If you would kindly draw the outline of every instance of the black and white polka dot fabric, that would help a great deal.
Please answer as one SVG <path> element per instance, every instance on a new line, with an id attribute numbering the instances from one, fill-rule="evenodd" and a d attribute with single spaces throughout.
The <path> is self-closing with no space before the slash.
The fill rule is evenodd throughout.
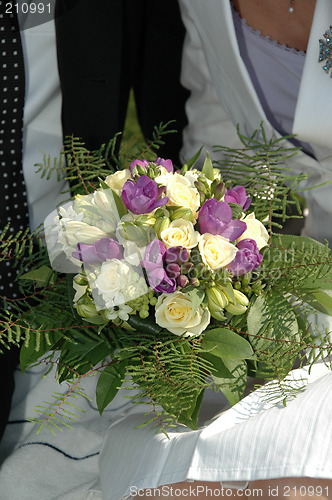
<path id="1" fill-rule="evenodd" d="M 0 0 L 0 124 L 0 233 L 9 221 L 11 223 L 10 231 L 13 235 L 20 229 L 25 229 L 28 225 L 28 210 L 25 184 L 22 169 L 22 146 L 23 110 L 25 90 L 25 84 L 24 63 L 19 28 L 15 13 L 7 13 L 8 7 L 8 2 Z M 2 261 L 0 265 L 0 296 L 5 296 L 9 298 L 14 298 L 17 292 L 14 280 L 16 273 L 9 261 Z"/>

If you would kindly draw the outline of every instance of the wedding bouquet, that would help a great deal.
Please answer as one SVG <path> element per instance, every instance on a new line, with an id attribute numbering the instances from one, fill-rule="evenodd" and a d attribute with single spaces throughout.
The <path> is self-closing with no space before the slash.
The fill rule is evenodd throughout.
<path id="1" fill-rule="evenodd" d="M 44 230 L 48 251 L 41 246 L 20 262 L 22 270 L 20 279 L 29 307 L 12 306 L 2 323 L 9 343 L 23 341 L 21 352 L 22 369 L 42 360 L 57 366 L 58 380 L 70 382 L 71 388 L 60 402 L 56 400 L 54 413 L 47 408 L 38 418 L 42 425 L 57 426 L 59 417 L 72 419 L 73 415 L 64 408 L 69 396 L 80 394 L 79 382 L 88 375 L 95 374 L 98 378 L 96 393 L 98 407 L 101 414 L 121 387 L 126 387 L 134 403 L 150 403 L 153 414 L 161 428 L 179 421 L 195 429 L 204 391 L 208 386 L 223 392 L 231 404 L 238 402 L 243 394 L 248 374 L 266 380 L 276 380 L 278 394 L 283 398 L 294 391 L 286 378 L 296 360 L 301 364 L 315 362 L 319 357 L 329 363 L 330 345 L 328 332 L 318 332 L 309 316 L 315 309 L 332 315 L 332 257 L 329 248 L 309 238 L 274 233 L 272 228 L 279 225 L 272 217 L 286 218 L 287 197 L 297 204 L 295 192 L 304 176 L 293 176 L 278 163 L 283 151 L 278 143 L 250 143 L 240 151 L 223 149 L 226 156 L 224 168 L 215 169 L 207 153 L 202 169 L 195 168 L 199 153 L 178 170 L 169 158 L 135 159 L 120 170 L 110 171 L 110 163 L 99 153 L 95 156 L 78 141 L 71 140 L 66 152 L 68 174 L 75 166 L 79 187 L 86 189 L 46 218 Z M 27 260 L 32 268 L 26 272 Z"/>

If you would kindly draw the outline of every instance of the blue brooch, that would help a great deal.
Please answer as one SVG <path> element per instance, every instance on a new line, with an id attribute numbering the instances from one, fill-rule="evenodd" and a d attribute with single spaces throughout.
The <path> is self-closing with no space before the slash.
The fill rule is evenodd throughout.
<path id="1" fill-rule="evenodd" d="M 318 62 L 326 61 L 322 68 L 328 75 L 332 66 L 332 26 L 330 26 L 330 28 L 325 32 L 323 36 L 324 36 L 325 40 L 321 39 L 319 41 L 319 57 Z M 330 74 L 330 78 L 332 78 L 332 71 Z"/>

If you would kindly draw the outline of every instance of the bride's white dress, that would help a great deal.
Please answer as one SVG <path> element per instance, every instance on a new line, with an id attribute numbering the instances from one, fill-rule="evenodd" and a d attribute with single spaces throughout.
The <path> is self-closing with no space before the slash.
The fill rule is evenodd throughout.
<path id="1" fill-rule="evenodd" d="M 332 396 L 332 373 L 321 363 L 316 365 L 309 376 L 305 368 L 293 373 L 297 377 L 308 377 L 308 388 L 285 406 L 281 403 L 268 405 L 260 391 L 251 393 L 239 403 L 195 431 L 180 426 L 169 431 L 169 438 L 143 427 L 134 428 L 146 420 L 143 406 L 134 406 L 119 394 L 100 418 L 93 402 L 84 404 L 86 412 L 79 423 L 54 435 L 45 429 L 37 436 L 35 426 L 25 419 L 32 414 L 32 408 L 58 389 L 51 375 L 42 381 L 40 374 L 31 372 L 22 378 L 19 373 L 14 405 L 0 451 L 0 456 L 7 457 L 0 469 L 0 500 L 118 500 L 142 489 L 186 480 L 227 481 L 246 481 L 269 478 L 306 476 L 332 479 Z M 190 125 L 185 133 L 185 157 L 195 152 L 202 143 L 237 145 L 234 133 L 234 124 L 240 123 L 249 134 L 264 120 L 268 132 L 276 132 L 267 119 L 239 53 L 231 9 L 228 0 L 209 0 L 208 4 L 200 0 L 179 0 L 188 32 L 184 61 L 184 80 L 193 90 L 188 106 Z M 294 130 L 302 141 L 310 141 L 309 155 L 299 154 L 290 165 L 294 169 L 314 172 L 314 182 L 332 179 L 332 153 L 329 120 L 331 114 L 332 100 L 325 97 L 332 91 L 332 81 L 318 65 L 318 40 L 332 22 L 332 4 L 330 0 L 317 0 L 315 16 L 295 111 Z M 308 193 L 310 209 L 307 230 L 317 238 L 332 237 L 332 199 L 329 186 Z M 225 400 L 220 396 L 207 394 L 203 407 L 206 418 L 224 410 Z M 93 392 L 95 380 L 86 380 L 88 391 Z"/>

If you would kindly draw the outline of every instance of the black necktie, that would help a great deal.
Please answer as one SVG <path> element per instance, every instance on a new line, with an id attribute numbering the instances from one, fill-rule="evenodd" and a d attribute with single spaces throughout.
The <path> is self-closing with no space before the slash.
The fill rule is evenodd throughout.
<path id="1" fill-rule="evenodd" d="M 26 190 L 22 168 L 22 154 L 23 142 L 22 138 L 23 120 L 23 111 L 25 91 L 25 79 L 23 53 L 21 43 L 20 33 L 14 7 L 11 9 L 13 13 L 6 12 L 9 4 L 5 0 L 0 0 L 0 124 L 0 232 L 10 222 L 10 234 L 15 234 L 18 230 L 27 228 L 29 222 Z M 0 265 L 0 295 L 13 298 L 18 294 L 14 281 L 17 272 L 13 269 L 10 261 L 2 261 Z"/>

